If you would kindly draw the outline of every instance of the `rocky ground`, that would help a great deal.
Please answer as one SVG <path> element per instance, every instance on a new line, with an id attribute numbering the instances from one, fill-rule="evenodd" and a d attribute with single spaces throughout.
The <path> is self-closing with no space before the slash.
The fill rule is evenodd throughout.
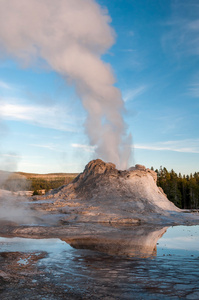
<path id="1" fill-rule="evenodd" d="M 55 276 L 47 272 L 46 268 L 38 266 L 38 262 L 49 255 L 47 252 L 31 252 L 27 253 L 21 252 L 0 252 L 0 297 L 2 300 L 15 299 L 70 299 L 82 299 L 82 297 L 75 292 L 70 290 L 70 288 L 66 289 L 66 287 L 58 286 L 56 282 L 54 282 L 53 278 Z M 48 278 L 48 280 L 44 279 Z"/>

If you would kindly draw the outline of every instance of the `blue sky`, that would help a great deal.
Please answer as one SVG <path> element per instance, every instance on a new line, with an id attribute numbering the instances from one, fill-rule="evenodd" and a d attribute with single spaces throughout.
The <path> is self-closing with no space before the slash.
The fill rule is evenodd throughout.
<path id="1" fill-rule="evenodd" d="M 102 58 L 105 62 L 110 63 L 116 77 L 116 86 L 121 90 L 125 105 L 124 118 L 128 127 L 127 131 L 132 134 L 133 139 L 132 148 L 132 154 L 129 166 L 139 163 L 149 167 L 159 168 L 164 165 L 168 170 L 172 169 L 183 174 L 199 171 L 199 135 L 198 131 L 199 101 L 199 5 L 198 1 L 182 1 L 143 0 L 139 1 L 125 0 L 97 0 L 100 5 L 107 8 L 112 20 L 111 25 L 116 33 L 116 42 Z M 0 139 L 1 169 L 5 169 L 39 173 L 60 172 L 80 172 L 93 156 L 93 148 L 89 146 L 89 141 L 83 126 L 86 117 L 86 113 L 72 86 L 68 86 L 62 77 L 42 61 L 38 62 L 31 66 L 22 65 L 9 57 L 0 55 Z"/>

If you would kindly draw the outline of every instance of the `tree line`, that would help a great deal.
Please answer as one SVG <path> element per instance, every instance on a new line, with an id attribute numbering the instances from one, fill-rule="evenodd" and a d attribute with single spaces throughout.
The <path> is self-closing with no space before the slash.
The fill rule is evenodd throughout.
<path id="1" fill-rule="evenodd" d="M 161 166 L 159 170 L 155 170 L 157 174 L 157 185 L 161 187 L 167 196 L 167 198 L 180 208 L 187 209 L 198 209 L 199 207 L 199 172 L 195 172 L 194 174 L 186 175 L 187 176 L 180 174 L 182 173 L 177 174 L 173 169 L 169 171 L 164 167 L 163 169 Z"/>

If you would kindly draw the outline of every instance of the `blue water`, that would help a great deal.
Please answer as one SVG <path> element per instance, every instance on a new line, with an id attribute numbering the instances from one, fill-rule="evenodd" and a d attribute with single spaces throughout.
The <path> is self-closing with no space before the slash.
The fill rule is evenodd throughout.
<path id="1" fill-rule="evenodd" d="M 167 229 L 167 231 L 163 236 L 158 242 L 157 249 L 157 256 L 160 257 L 166 255 L 178 256 L 182 256 L 186 258 L 191 257 L 199 258 L 199 226 L 175 226 Z"/>
<path id="2" fill-rule="evenodd" d="M 61 298 L 48 295 L 43 297 L 37 289 L 33 290 L 33 299 L 74 299 L 69 297 L 69 291 L 75 293 L 77 299 L 185 299 L 199 299 L 199 226 L 177 226 L 168 228 L 162 237 L 157 241 L 157 254 L 144 258 L 138 255 L 131 257 L 117 256 L 86 249 L 75 249 L 60 239 L 39 239 L 41 240 L 14 238 L 0 238 L 0 252 L 7 251 L 46 251 L 48 255 L 38 261 L 37 266 L 42 272 L 34 276 L 34 285 L 51 286 L 58 287 L 64 294 Z"/>

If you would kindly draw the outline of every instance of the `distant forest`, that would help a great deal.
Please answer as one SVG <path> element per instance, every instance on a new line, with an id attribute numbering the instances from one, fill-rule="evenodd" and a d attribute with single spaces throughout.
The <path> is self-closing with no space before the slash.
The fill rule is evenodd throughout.
<path id="1" fill-rule="evenodd" d="M 49 191 L 49 190 L 57 188 L 65 184 L 67 184 L 71 182 L 78 174 L 74 173 L 63 173 L 47 174 L 43 174 L 21 173 L 23 172 L 9 173 L 7 174 L 6 172 L 0 171 L 0 175 L 2 175 L 6 179 L 1 182 L 0 183 L 0 188 L 14 192 L 23 191 L 32 191 L 33 195 L 37 195 L 42 194 Z"/>
<path id="2" fill-rule="evenodd" d="M 161 187 L 167 196 L 169 200 L 173 202 L 174 204 L 180 208 L 189 209 L 198 209 L 199 207 L 199 172 L 185 176 L 184 174 L 182 177 L 181 173 L 177 174 L 173 169 L 169 171 L 164 167 L 163 169 L 161 166 L 159 170 L 155 170 L 157 174 L 157 185 Z M 153 170 L 153 166 L 151 169 Z"/>

